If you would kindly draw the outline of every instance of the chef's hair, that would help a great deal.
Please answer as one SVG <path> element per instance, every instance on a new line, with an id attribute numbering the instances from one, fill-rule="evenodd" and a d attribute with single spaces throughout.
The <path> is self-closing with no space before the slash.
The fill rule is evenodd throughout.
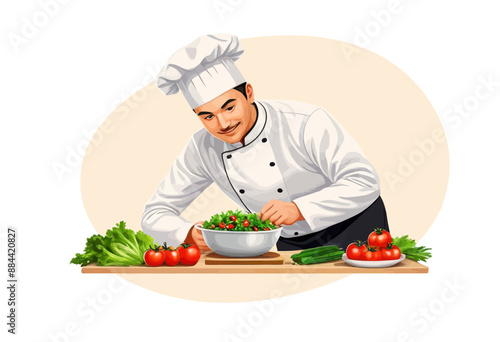
<path id="1" fill-rule="evenodd" d="M 247 82 L 245 82 L 233 88 L 234 89 L 238 91 L 244 95 L 245 99 L 247 99 L 246 88 Z"/>

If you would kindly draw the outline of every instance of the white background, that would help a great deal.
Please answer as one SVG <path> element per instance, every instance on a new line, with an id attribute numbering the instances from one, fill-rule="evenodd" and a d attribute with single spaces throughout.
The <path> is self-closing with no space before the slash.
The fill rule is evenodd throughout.
<path id="1" fill-rule="evenodd" d="M 2 282 L 6 280 L 6 229 L 9 224 L 18 228 L 18 336 L 7 335 L 7 290 L 0 291 L 1 334 L 10 340 L 67 341 L 164 339 L 217 341 L 232 340 L 256 341 L 317 339 L 321 340 L 390 341 L 493 340 L 487 336 L 496 336 L 499 318 L 498 269 L 498 209 L 500 188 L 498 180 L 500 85 L 494 85 L 486 98 L 474 102 L 473 97 L 482 77 L 500 83 L 499 12 L 492 1 L 401 1 L 389 17 L 376 15 L 393 8 L 389 1 L 257 1 L 233 0 L 211 1 L 70 1 L 57 7 L 42 5 L 51 1 L 2 2 L 0 13 L 2 27 L 0 152 L 0 209 Z M 123 100 L 152 79 L 149 70 L 156 72 L 171 54 L 201 34 L 228 32 L 243 38 L 276 35 L 303 35 L 325 37 L 362 45 L 390 61 L 409 75 L 427 96 L 440 116 L 448 138 L 451 165 L 449 188 L 439 216 L 419 244 L 433 247 L 429 275 L 354 275 L 315 290 L 284 298 L 277 304 L 255 303 L 214 304 L 177 299 L 158 294 L 129 283 L 121 284 L 112 276 L 82 276 L 79 267 L 67 263 L 94 231 L 83 208 L 80 192 L 80 166 L 78 162 L 60 178 L 51 167 L 54 162 L 64 163 L 69 151 L 86 141 L 85 131 L 92 131 Z M 448 111 L 465 102 L 474 108 L 463 118 Z M 98 297 L 98 309 L 91 309 L 88 302 Z M 222 14 L 214 8 L 218 3 L 228 6 Z M 371 35 L 362 42 L 361 31 Z M 11 42 L 14 36 L 21 40 L 17 46 Z"/>

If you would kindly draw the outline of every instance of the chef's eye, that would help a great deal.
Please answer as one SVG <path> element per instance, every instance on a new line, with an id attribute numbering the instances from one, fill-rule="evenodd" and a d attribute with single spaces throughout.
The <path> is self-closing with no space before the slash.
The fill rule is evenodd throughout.
<path id="1" fill-rule="evenodd" d="M 227 106 L 226 111 L 230 111 L 234 108 L 234 104 L 233 106 L 228 107 Z"/>
<path id="2" fill-rule="evenodd" d="M 206 120 L 210 120 L 215 116 L 213 115 L 206 115 L 204 119 Z"/>

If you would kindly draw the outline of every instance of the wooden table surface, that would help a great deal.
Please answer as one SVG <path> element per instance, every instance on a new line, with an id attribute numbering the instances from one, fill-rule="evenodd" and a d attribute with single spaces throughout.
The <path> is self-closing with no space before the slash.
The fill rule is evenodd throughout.
<path id="1" fill-rule="evenodd" d="M 167 266 L 149 267 L 145 265 L 124 267 L 122 266 L 99 266 L 92 264 L 82 267 L 82 273 L 146 273 L 151 274 L 158 273 L 163 274 L 170 273 L 174 274 L 179 273 L 204 273 L 217 274 L 240 273 L 315 273 L 319 274 L 340 273 L 428 273 L 428 267 L 412 260 L 406 259 L 396 265 L 386 268 L 362 268 L 350 266 L 342 260 L 318 264 L 306 265 L 293 265 L 290 256 L 299 251 L 280 251 L 279 254 L 285 257 L 284 264 L 280 265 L 205 265 L 205 256 L 209 253 L 202 253 L 200 261 L 194 266 L 186 266 L 180 265 L 172 267 Z"/>

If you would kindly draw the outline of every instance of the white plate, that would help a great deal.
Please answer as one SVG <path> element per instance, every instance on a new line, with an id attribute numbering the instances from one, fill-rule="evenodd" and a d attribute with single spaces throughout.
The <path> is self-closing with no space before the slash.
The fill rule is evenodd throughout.
<path id="1" fill-rule="evenodd" d="M 343 260 L 348 264 L 352 266 L 358 267 L 371 268 L 380 268 L 389 267 L 397 264 L 405 259 L 405 255 L 403 253 L 400 258 L 395 260 L 386 260 L 376 261 L 356 260 L 348 259 L 345 252 L 342 257 Z"/>

